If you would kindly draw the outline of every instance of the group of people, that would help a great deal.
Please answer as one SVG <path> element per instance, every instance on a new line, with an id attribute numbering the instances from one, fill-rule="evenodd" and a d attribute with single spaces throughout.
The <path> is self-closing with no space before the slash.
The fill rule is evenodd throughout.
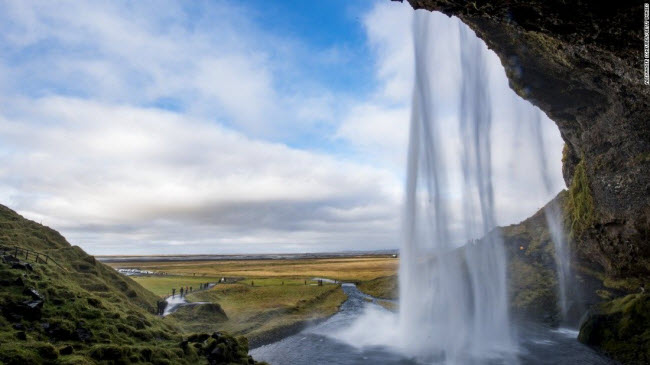
<path id="1" fill-rule="evenodd" d="M 180 296 L 181 298 L 194 291 L 192 286 L 187 286 L 185 287 L 181 287 L 179 291 Z M 199 286 L 200 284 L 199 290 L 202 290 L 207 289 L 210 287 L 210 283 L 200 283 Z M 176 292 L 176 288 L 172 288 L 172 298 L 175 298 Z"/>
<path id="2" fill-rule="evenodd" d="M 181 287 L 179 293 L 180 291 L 180 296 L 181 298 L 193 291 L 193 289 L 190 285 L 189 287 L 186 286 L 185 288 Z M 175 288 L 172 288 L 172 298 L 175 298 L 176 290 Z"/>

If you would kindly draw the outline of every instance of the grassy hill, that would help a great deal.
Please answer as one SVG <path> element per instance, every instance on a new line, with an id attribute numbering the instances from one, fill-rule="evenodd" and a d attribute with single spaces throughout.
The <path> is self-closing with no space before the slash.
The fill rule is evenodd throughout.
<path id="1" fill-rule="evenodd" d="M 163 364 L 207 364 L 232 363 L 247 364 L 255 362 L 247 355 L 248 344 L 244 338 L 237 340 L 228 335 L 220 333 L 183 336 L 173 319 L 163 319 L 153 314 L 158 297 L 134 281 L 119 274 L 111 268 L 97 261 L 77 246 L 71 246 L 58 232 L 22 217 L 10 209 L 0 205 L 0 245 L 33 250 L 52 258 L 46 263 L 18 255 L 18 263 L 11 253 L 3 255 L 0 262 L 0 364 L 93 364 L 100 363 L 121 364 L 140 363 Z"/>

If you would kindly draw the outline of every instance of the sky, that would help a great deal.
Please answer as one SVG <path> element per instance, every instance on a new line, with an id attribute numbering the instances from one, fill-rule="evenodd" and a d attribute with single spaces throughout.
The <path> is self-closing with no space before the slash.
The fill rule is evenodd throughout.
<path id="1" fill-rule="evenodd" d="M 0 1 L 0 202 L 28 218 L 60 231 L 69 241 L 93 254 L 217 254 L 395 249 L 400 246 L 410 105 L 413 82 L 412 8 L 406 3 L 383 1 L 133 1 Z M 498 58 L 492 53 L 488 60 L 496 123 L 492 131 L 495 197 L 499 225 L 516 223 L 531 215 L 564 186 L 560 170 L 561 138 L 553 122 L 541 116 L 542 144 L 528 142 L 537 124 L 527 121 L 537 110 L 511 92 Z M 458 46 L 458 21 L 439 14 L 429 14 L 442 30 L 434 37 L 452 57 L 441 56 L 435 67 L 449 67 L 449 84 L 457 81 L 463 71 L 453 65 Z M 457 95 L 450 84 L 448 97 L 434 102 L 452 106 Z M 547 160 L 540 161 L 536 152 L 541 147 Z M 460 148 L 450 137 L 448 150 Z M 543 171 L 547 171 L 549 182 L 543 184 Z"/>

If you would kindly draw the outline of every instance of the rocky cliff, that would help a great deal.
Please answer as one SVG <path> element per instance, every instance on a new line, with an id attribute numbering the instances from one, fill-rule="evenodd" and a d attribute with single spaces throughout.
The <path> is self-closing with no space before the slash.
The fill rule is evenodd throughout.
<path id="1" fill-rule="evenodd" d="M 455 0 L 408 0 L 414 9 L 426 9 L 457 17 L 474 30 L 499 57 L 506 71 L 511 88 L 518 94 L 543 110 L 558 126 L 566 145 L 563 157 L 563 174 L 569 190 L 565 207 L 573 246 L 583 269 L 628 291 L 642 291 L 650 285 L 650 118 L 650 87 L 643 84 L 643 1 L 592 2 L 573 0 L 532 0 L 465 1 Z M 590 338 L 594 338 L 607 326 L 591 326 Z M 598 347 L 599 341 L 588 341 Z M 618 341 L 626 340 L 624 335 Z"/>
<path id="2" fill-rule="evenodd" d="M 582 238 L 579 249 L 613 275 L 647 275 L 650 271 L 650 121 L 650 87 L 643 85 L 643 3 L 639 1 L 594 2 L 549 0 L 539 1 L 498 1 L 408 0 L 414 8 L 433 10 L 459 18 L 473 29 L 501 59 L 513 90 L 543 110 L 557 124 L 566 143 L 563 171 L 567 186 L 571 186 L 576 167 L 582 160 L 595 208 L 591 215 L 584 216 L 586 230 L 575 233 Z"/>

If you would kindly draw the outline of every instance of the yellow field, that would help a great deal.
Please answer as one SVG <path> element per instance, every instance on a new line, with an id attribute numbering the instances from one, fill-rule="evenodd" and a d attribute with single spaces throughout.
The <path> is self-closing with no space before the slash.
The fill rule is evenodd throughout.
<path id="1" fill-rule="evenodd" d="M 174 274 L 220 277 L 268 278 L 277 277 L 309 279 L 315 277 L 320 277 L 346 281 L 362 281 L 371 280 L 379 277 L 394 275 L 397 270 L 399 259 L 388 256 L 357 256 L 359 257 L 302 259 L 264 260 L 231 260 L 209 261 L 179 261 L 175 262 L 165 261 L 153 262 L 149 261 L 122 263 L 109 263 L 114 267 L 136 267 L 141 269 Z"/>

